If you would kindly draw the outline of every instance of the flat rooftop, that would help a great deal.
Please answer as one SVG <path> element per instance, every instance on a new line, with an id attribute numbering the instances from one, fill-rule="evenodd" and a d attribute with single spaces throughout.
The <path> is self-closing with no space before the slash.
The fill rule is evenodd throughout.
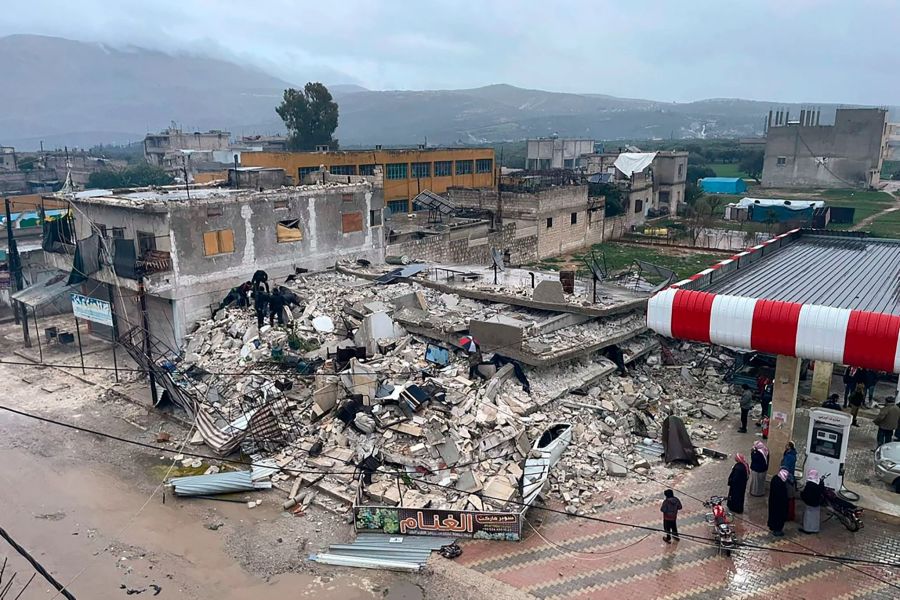
<path id="1" fill-rule="evenodd" d="M 693 288 L 713 293 L 859 310 L 900 316 L 900 241 L 847 235 L 802 231 L 789 237 L 779 249 L 746 266 L 741 266 L 719 279 L 714 279 L 711 285 Z"/>

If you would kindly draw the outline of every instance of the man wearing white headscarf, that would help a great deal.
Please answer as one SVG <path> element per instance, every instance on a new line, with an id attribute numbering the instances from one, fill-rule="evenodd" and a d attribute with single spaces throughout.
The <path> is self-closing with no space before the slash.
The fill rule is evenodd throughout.
<path id="1" fill-rule="evenodd" d="M 818 471 L 814 469 L 810 469 L 807 474 L 805 485 L 801 493 L 801 498 L 806 505 L 801 532 L 809 534 L 819 533 L 820 529 L 820 513 L 823 496 L 823 485 L 820 483 Z"/>
<path id="2" fill-rule="evenodd" d="M 779 537 L 785 535 L 783 530 L 788 516 L 788 496 L 787 483 L 789 475 L 787 469 L 782 469 L 771 479 L 768 503 L 768 527 L 774 536 Z"/>

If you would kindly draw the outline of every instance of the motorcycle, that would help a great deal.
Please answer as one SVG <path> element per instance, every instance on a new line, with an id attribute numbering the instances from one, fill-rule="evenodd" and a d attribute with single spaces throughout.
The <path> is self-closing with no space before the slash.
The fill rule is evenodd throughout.
<path id="1" fill-rule="evenodd" d="M 737 540 L 733 526 L 733 516 L 723 504 L 727 498 L 719 496 L 713 496 L 708 500 L 703 503 L 704 507 L 711 509 L 711 512 L 706 514 L 705 519 L 712 529 L 717 548 L 717 555 L 731 556 L 732 550 L 737 546 Z"/>
<path id="2" fill-rule="evenodd" d="M 825 483 L 827 476 L 820 479 L 823 486 L 823 496 L 824 506 L 829 515 L 837 518 L 850 532 L 855 532 L 863 527 L 862 517 L 863 509 L 858 507 L 851 502 L 839 497 L 833 488 L 828 487 Z"/>

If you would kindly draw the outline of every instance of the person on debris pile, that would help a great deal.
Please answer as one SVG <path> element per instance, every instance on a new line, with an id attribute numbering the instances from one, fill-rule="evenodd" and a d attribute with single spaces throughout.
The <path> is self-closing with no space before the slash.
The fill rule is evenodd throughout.
<path id="1" fill-rule="evenodd" d="M 256 292 L 264 288 L 265 292 L 268 293 L 269 291 L 268 280 L 268 274 L 263 270 L 257 270 L 254 274 L 251 281 L 254 292 Z"/>
<path id="2" fill-rule="evenodd" d="M 788 480 L 789 474 L 786 469 L 781 469 L 776 476 L 772 478 L 771 482 L 768 503 L 768 518 L 767 525 L 774 536 L 779 537 L 784 535 L 784 526 L 787 520 L 788 514 Z"/>
<path id="3" fill-rule="evenodd" d="M 742 392 L 739 403 L 740 405 L 740 417 L 741 425 L 737 432 L 743 433 L 747 433 L 747 423 L 749 411 L 752 409 L 754 402 L 752 392 L 747 384 L 742 384 L 741 388 Z"/>
<path id="4" fill-rule="evenodd" d="M 761 441 L 757 440 L 754 444 L 750 454 L 751 471 L 750 496 L 760 497 L 765 494 L 766 473 L 768 469 L 769 451 L 766 445 Z"/>
<path id="5" fill-rule="evenodd" d="M 483 356 L 479 346 L 474 337 L 466 336 L 460 339 L 460 345 L 467 353 L 468 367 L 469 365 L 468 377 L 470 380 L 474 380 L 475 376 L 480 374 L 477 367 L 483 363 Z"/>
<path id="6" fill-rule="evenodd" d="M 823 408 L 840 411 L 842 410 L 841 406 L 839 402 L 839 398 L 838 394 L 831 394 L 822 405 Z"/>
<path id="7" fill-rule="evenodd" d="M 855 388 L 858 381 L 858 369 L 855 367 L 847 367 L 843 376 L 843 382 L 845 386 L 843 404 L 844 409 L 848 407 L 849 397 Z"/>
<path id="8" fill-rule="evenodd" d="M 268 308 L 270 295 L 266 292 L 258 289 L 253 293 L 254 301 L 254 306 L 256 314 L 258 328 L 262 327 Z"/>
<path id="9" fill-rule="evenodd" d="M 282 295 L 276 291 L 268 295 L 268 301 L 269 323 L 273 328 L 276 317 L 280 326 L 285 324 L 284 314 L 285 302 L 284 296 Z"/>
<path id="10" fill-rule="evenodd" d="M 849 401 L 850 405 L 850 411 L 853 418 L 851 425 L 855 427 L 859 427 L 857 418 L 860 407 L 863 405 L 865 397 L 865 391 L 863 382 L 856 385 L 854 390 L 850 395 Z"/>
<path id="11" fill-rule="evenodd" d="M 227 307 L 234 306 L 241 308 L 247 307 L 249 303 L 248 296 L 252 286 L 251 282 L 247 281 L 239 286 L 232 288 L 220 304 L 218 308 L 214 311 L 213 316 L 220 310 Z"/>
<path id="12" fill-rule="evenodd" d="M 800 531 L 809 534 L 819 533 L 821 518 L 820 511 L 824 493 L 824 487 L 819 478 L 818 472 L 814 469 L 810 469 L 807 474 L 806 482 L 801 493 L 801 498 L 806 506 Z"/>
<path id="13" fill-rule="evenodd" d="M 727 501 L 727 507 L 734 513 L 739 514 L 743 513 L 746 489 L 750 472 L 750 466 L 745 456 L 738 452 L 735 456 L 735 463 L 729 476 L 728 481 L 728 485 L 729 489 Z"/>
<path id="14" fill-rule="evenodd" d="M 783 469 L 787 470 L 789 477 L 788 479 L 789 483 L 794 484 L 795 480 L 794 473 L 795 473 L 797 457 L 797 452 L 793 441 L 788 441 L 785 447 L 785 449 L 780 466 Z"/>
<path id="15" fill-rule="evenodd" d="M 683 508 L 679 499 L 675 497 L 672 489 L 665 489 L 664 494 L 665 498 L 660 509 L 663 514 L 663 529 L 666 534 L 663 539 L 666 543 L 670 543 L 673 536 L 675 541 L 679 541 L 679 537 L 677 527 L 677 512 Z"/>
<path id="16" fill-rule="evenodd" d="M 900 424 L 900 406 L 898 406 L 894 397 L 889 397 L 885 399 L 885 405 L 873 421 L 878 428 L 876 444 L 876 448 L 891 441 L 891 437 Z"/>

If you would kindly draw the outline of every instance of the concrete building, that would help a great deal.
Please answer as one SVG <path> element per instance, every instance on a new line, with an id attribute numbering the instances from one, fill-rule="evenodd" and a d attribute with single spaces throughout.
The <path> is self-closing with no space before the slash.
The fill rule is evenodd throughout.
<path id="1" fill-rule="evenodd" d="M 229 150 L 231 133 L 226 131 L 214 130 L 206 132 L 185 132 L 173 125 L 158 134 L 146 134 L 144 141 L 144 155 L 147 162 L 152 165 L 171 171 L 176 171 L 182 169 L 182 159 L 185 151 L 191 151 L 191 158 L 204 161 L 213 161 L 213 152 Z"/>
<path id="2" fill-rule="evenodd" d="M 384 175 L 384 196 L 387 208 L 392 213 L 408 213 L 414 210 L 412 200 L 425 189 L 441 195 L 451 187 L 489 188 L 496 189 L 494 150 L 490 148 L 445 148 L 383 149 L 377 147 L 373 150 L 304 152 L 255 152 L 241 154 L 242 166 L 268 167 L 281 168 L 296 183 L 302 182 L 307 175 L 319 171 L 323 165 L 333 175 L 371 175 L 378 166 L 382 167 Z"/>
<path id="3" fill-rule="evenodd" d="M 900 161 L 900 123 L 887 123 L 886 146 L 884 160 L 895 161 Z"/>
<path id="4" fill-rule="evenodd" d="M 15 171 L 18 169 L 16 152 L 14 147 L 6 146 L 0 146 L 0 171 Z"/>
<path id="5" fill-rule="evenodd" d="M 662 151 L 657 153 L 652 166 L 654 177 L 654 188 L 655 198 L 653 205 L 659 214 L 675 215 L 678 207 L 684 200 L 688 159 L 688 151 Z"/>
<path id="6" fill-rule="evenodd" d="M 886 120 L 887 110 L 882 108 L 847 109 L 839 108 L 835 114 L 834 125 L 819 125 L 820 113 L 816 110 L 802 110 L 798 120 L 791 120 L 789 112 L 770 111 L 768 123 L 762 183 L 763 187 L 817 187 L 821 188 L 874 187 L 879 184 L 882 163 L 886 150 L 887 125 Z"/>
<path id="7" fill-rule="evenodd" d="M 588 139 L 564 139 L 554 138 L 527 139 L 526 170 L 538 171 L 556 169 L 572 169 L 582 166 L 582 157 L 595 152 L 595 141 Z"/>
<path id="8" fill-rule="evenodd" d="M 448 196 L 455 207 L 496 213 L 499 206 L 500 215 L 499 226 L 516 223 L 515 235 L 517 239 L 536 236 L 536 258 L 540 259 L 587 247 L 603 241 L 604 221 L 604 198 L 589 198 L 587 185 L 563 182 L 558 184 L 537 176 L 524 175 L 520 177 L 505 177 L 502 181 L 498 206 L 497 192 L 488 190 L 450 188 Z"/>
<path id="9" fill-rule="evenodd" d="M 231 288 L 250 279 L 257 269 L 268 271 L 270 283 L 283 279 L 297 267 L 313 270 L 332 266 L 339 258 L 365 258 L 375 263 L 383 261 L 384 246 L 381 222 L 383 206 L 382 188 L 374 176 L 370 181 L 285 188 L 266 192 L 218 188 L 195 188 L 187 192 L 176 187 L 135 192 L 92 191 L 79 193 L 71 202 L 75 212 L 75 232 L 80 248 L 91 248 L 90 237 L 102 236 L 100 270 L 89 274 L 89 282 L 102 284 L 98 298 L 108 300 L 108 286 L 112 287 L 120 333 L 141 324 L 139 293 L 142 278 L 152 336 L 174 348 L 198 320 L 207 318 Z M 48 262 L 62 270 L 72 270 L 72 249 L 69 245 L 60 253 L 47 253 Z M 85 286 L 86 292 L 99 286 Z"/>

